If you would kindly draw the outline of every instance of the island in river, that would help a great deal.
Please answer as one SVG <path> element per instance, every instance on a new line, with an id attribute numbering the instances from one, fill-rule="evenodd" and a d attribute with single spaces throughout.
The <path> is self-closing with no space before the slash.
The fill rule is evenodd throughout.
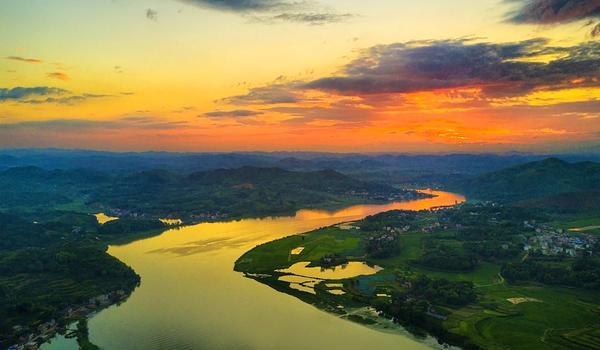
<path id="1" fill-rule="evenodd" d="M 400 324 L 417 336 L 434 335 L 441 344 L 455 345 L 467 349 L 567 349 L 600 348 L 600 262 L 597 236 L 566 231 L 553 221 L 558 217 L 546 213 L 487 202 L 417 211 L 394 210 L 280 239 L 258 246 L 236 260 L 235 269 L 248 277 L 334 314 L 350 320 L 380 328 L 388 326 L 382 316 Z"/>
<path id="2" fill-rule="evenodd" d="M 133 350 L 164 349 L 305 349 L 308 341 L 316 349 L 344 348 L 349 349 L 362 349 L 369 347 L 380 349 L 426 349 L 437 345 L 433 339 L 418 340 L 389 321 L 388 332 L 380 332 L 321 311 L 293 297 L 279 293 L 232 270 L 233 263 L 244 253 L 256 246 L 273 240 L 341 222 L 356 220 L 383 211 L 395 209 L 423 209 L 453 204 L 465 200 L 462 196 L 444 192 L 434 192 L 438 197 L 380 205 L 359 205 L 336 211 L 300 210 L 293 216 L 198 224 L 170 229 L 159 235 L 123 245 L 110 245 L 108 253 L 132 267 L 141 277 L 142 283 L 133 292 L 126 302 L 106 309 L 93 316 L 88 323 L 89 341 L 104 349 L 128 349 Z M 66 349 L 77 349 L 74 340 L 59 338 L 43 346 L 43 350 Z"/>

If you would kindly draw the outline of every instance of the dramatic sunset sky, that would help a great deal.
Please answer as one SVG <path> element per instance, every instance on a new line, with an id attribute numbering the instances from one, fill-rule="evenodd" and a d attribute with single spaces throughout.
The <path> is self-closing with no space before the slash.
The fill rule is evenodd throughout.
<path id="1" fill-rule="evenodd" d="M 600 151 L 600 0 L 230 0 L 0 0 L 0 148 L 49 147 L 134 150 L 205 151 L 299 150 L 349 152 L 434 152 L 521 151 L 544 152 Z"/>

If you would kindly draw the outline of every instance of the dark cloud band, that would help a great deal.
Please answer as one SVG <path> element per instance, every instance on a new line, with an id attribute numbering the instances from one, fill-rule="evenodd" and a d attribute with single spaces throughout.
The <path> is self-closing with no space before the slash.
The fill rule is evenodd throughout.
<path id="1" fill-rule="evenodd" d="M 181 1 L 203 7 L 215 8 L 216 9 L 237 12 L 260 11 L 269 11 L 293 8 L 298 6 L 297 3 L 277 0 L 181 0 Z"/>
<path id="2" fill-rule="evenodd" d="M 30 129 L 44 130 L 53 129 L 65 131 L 70 130 L 97 129 L 121 129 L 125 128 L 138 129 L 174 129 L 188 126 L 188 121 L 171 121 L 156 117 L 148 116 L 129 116 L 116 119 L 108 120 L 72 119 L 55 119 L 35 121 L 24 121 L 0 124 L 0 130 L 7 130 Z"/>
<path id="3" fill-rule="evenodd" d="M 0 102 L 4 101 L 15 100 L 22 100 L 27 98 L 44 96 L 55 95 L 62 95 L 68 93 L 68 91 L 63 89 L 52 87 L 16 87 L 12 88 L 0 88 Z"/>
<path id="4" fill-rule="evenodd" d="M 179 0 L 183 2 L 205 8 L 211 8 L 217 10 L 237 13 L 248 16 L 254 20 L 265 23 L 286 22 L 293 22 L 319 25 L 344 21 L 354 17 L 352 14 L 340 13 L 325 8 L 310 0 L 301 1 L 289 0 Z"/>
<path id="5" fill-rule="evenodd" d="M 488 94 L 509 92 L 518 95 L 537 88 L 560 88 L 570 85 L 572 80 L 578 80 L 580 86 L 597 85 L 600 78 L 600 42 L 590 42 L 571 47 L 552 47 L 542 38 L 514 43 L 473 43 L 463 40 L 436 41 L 401 43 L 374 47 L 364 52 L 362 56 L 346 65 L 342 75 L 323 78 L 306 83 L 305 88 L 329 91 L 341 94 L 358 94 L 403 93 L 441 89 L 475 86 L 481 87 Z M 549 54 L 554 54 L 559 57 L 549 62 L 541 62 L 530 59 Z"/>
<path id="6" fill-rule="evenodd" d="M 511 21 L 517 23 L 534 23 L 545 24 L 566 23 L 589 18 L 596 18 L 600 17 L 600 1 L 596 0 L 528 0 L 524 1 L 520 0 L 521 5 L 510 17 Z M 515 2 L 515 0 L 510 1 Z"/>
<path id="7" fill-rule="evenodd" d="M 4 58 L 7 58 L 5 59 L 16 61 L 28 63 L 37 64 L 43 63 L 43 60 L 35 58 L 28 58 L 17 56 L 9 56 Z"/>
<path id="8" fill-rule="evenodd" d="M 26 87 L 0 88 L 0 103 L 12 101 L 25 104 L 44 104 L 48 103 L 59 104 L 72 104 L 92 99 L 111 97 L 113 95 L 87 93 L 79 94 L 75 94 L 70 91 L 61 88 L 41 86 L 42 87 Z"/>

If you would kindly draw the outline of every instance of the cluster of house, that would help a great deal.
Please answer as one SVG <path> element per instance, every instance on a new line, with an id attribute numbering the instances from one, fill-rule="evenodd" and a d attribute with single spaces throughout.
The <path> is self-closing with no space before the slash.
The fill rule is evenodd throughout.
<path id="1" fill-rule="evenodd" d="M 382 231 L 394 234 L 399 234 L 408 232 L 411 228 L 411 226 L 409 225 L 404 225 L 406 226 L 399 227 L 391 226 L 387 226 L 383 227 Z"/>
<path id="2" fill-rule="evenodd" d="M 355 223 L 353 222 L 344 222 L 346 223 L 341 223 L 334 226 L 336 227 L 343 230 L 354 230 L 359 229 L 359 227 L 352 225 Z"/>
<path id="3" fill-rule="evenodd" d="M 397 239 L 397 235 L 395 233 L 389 232 L 383 232 L 383 233 L 372 235 L 365 238 L 368 241 L 370 241 L 383 246 L 387 244 L 385 243 L 390 243 Z"/>
<path id="4" fill-rule="evenodd" d="M 442 226 L 443 225 L 439 222 L 434 222 L 425 225 L 422 227 L 421 228 L 421 232 L 425 233 L 429 233 L 437 230 L 441 228 Z M 444 226 L 444 228 L 447 228 L 447 226 Z"/>
<path id="5" fill-rule="evenodd" d="M 215 221 L 225 219 L 227 218 L 227 214 L 220 213 L 218 212 L 212 213 L 208 212 L 208 213 L 193 214 L 189 216 L 192 222 L 205 221 Z"/>
<path id="6" fill-rule="evenodd" d="M 59 329 L 59 323 L 54 319 L 39 325 L 36 329 L 26 332 L 25 328 L 18 325 L 13 327 L 13 334 L 22 334 L 19 338 L 19 343 L 9 347 L 5 350 L 37 350 L 39 346 L 55 336 Z M 81 305 L 70 307 L 63 312 L 64 320 L 76 320 L 87 316 L 93 311 L 106 307 L 127 297 L 127 293 L 123 290 L 116 291 L 101 295 L 90 299 L 85 303 Z"/>
<path id="7" fill-rule="evenodd" d="M 350 190 L 345 192 L 346 195 L 363 197 L 367 197 L 371 195 L 372 194 L 367 191 L 362 191 Z"/>
<path id="8" fill-rule="evenodd" d="M 535 234 L 529 238 L 523 249 L 526 251 L 534 251 L 542 253 L 544 255 L 565 255 L 573 257 L 582 256 L 586 254 L 591 255 L 594 246 L 597 240 L 597 236 L 586 234 L 577 234 L 558 228 L 554 228 L 547 224 L 537 224 L 534 219 L 530 221 L 524 221 L 524 227 L 535 230 Z"/>
<path id="9" fill-rule="evenodd" d="M 20 338 L 20 343 L 11 346 L 6 349 L 9 350 L 34 350 L 38 349 L 39 345 L 37 344 L 45 342 L 54 336 L 58 329 L 58 323 L 53 319 L 38 326 L 36 330 L 28 335 Z M 13 327 L 13 332 L 17 333 L 21 333 L 23 331 L 23 327 L 18 325 Z"/>
<path id="10" fill-rule="evenodd" d="M 139 213 L 131 210 L 115 208 L 107 209 L 106 210 L 109 215 L 117 217 L 125 217 L 137 219 L 148 219 L 151 217 L 145 213 Z M 194 222 L 205 221 L 215 221 L 225 219 L 227 218 L 227 214 L 216 212 L 207 212 L 205 213 L 195 214 L 189 215 L 190 220 Z M 170 213 L 167 217 L 179 217 L 178 213 Z"/>
<path id="11" fill-rule="evenodd" d="M 371 199 L 373 200 L 388 201 L 390 202 L 395 201 L 400 201 L 414 199 L 419 197 L 418 192 L 409 191 L 403 192 L 402 191 L 393 193 L 386 193 L 363 191 L 350 190 L 343 193 L 346 195 Z"/>
<path id="12" fill-rule="evenodd" d="M 141 219 L 146 218 L 146 214 L 144 213 L 140 213 L 133 211 L 125 209 L 113 208 L 109 208 L 111 209 L 107 209 L 107 211 L 111 216 L 120 217 L 138 218 Z"/>
<path id="13" fill-rule="evenodd" d="M 419 227 L 413 229 L 420 229 L 421 233 L 429 233 L 434 232 L 441 229 L 445 229 L 446 230 L 451 228 L 451 226 L 448 222 L 449 220 L 444 217 L 438 219 L 438 221 L 432 222 L 427 223 Z M 391 233 L 396 233 L 400 234 L 405 233 L 409 231 L 414 228 L 411 225 L 404 225 L 399 227 L 397 226 L 387 226 L 383 227 L 383 231 Z M 463 226 L 460 224 L 456 224 L 456 228 L 459 229 Z"/>

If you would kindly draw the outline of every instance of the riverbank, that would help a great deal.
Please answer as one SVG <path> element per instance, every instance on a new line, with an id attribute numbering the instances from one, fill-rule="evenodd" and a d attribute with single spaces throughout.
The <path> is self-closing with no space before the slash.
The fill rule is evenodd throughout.
<path id="1" fill-rule="evenodd" d="M 143 282 L 126 302 L 118 307 L 111 307 L 93 316 L 89 321 L 89 340 L 103 349 L 117 349 L 140 350 L 185 347 L 193 349 L 235 347 L 244 344 L 252 349 L 270 350 L 285 348 L 294 350 L 303 348 L 303 342 L 287 342 L 296 334 L 309 332 L 320 339 L 317 349 L 333 348 L 341 346 L 348 350 L 357 350 L 370 345 L 382 350 L 405 349 L 424 349 L 428 347 L 394 332 L 384 334 L 335 317 L 330 317 L 296 299 L 280 298 L 269 289 L 263 288 L 231 269 L 234 261 L 245 252 L 260 244 L 282 237 L 341 222 L 360 219 L 365 216 L 399 206 L 411 205 L 420 208 L 455 202 L 454 197 L 442 196 L 406 202 L 377 205 L 358 205 L 331 212 L 320 210 L 301 210 L 291 217 L 274 217 L 183 226 L 152 237 L 136 240 L 124 245 L 111 245 L 108 253 L 130 266 L 141 275 Z M 287 322 L 281 323 L 282 315 L 286 315 Z"/>
<path id="2" fill-rule="evenodd" d="M 53 313 L 53 317 L 44 321 L 38 320 L 40 324 L 36 326 L 22 326 L 18 324 L 11 328 L 16 332 L 10 337 L 17 342 L 12 345 L 16 350 L 35 348 L 67 330 L 68 325 L 80 321 L 85 321 L 95 314 L 109 307 L 122 304 L 141 283 L 141 278 L 129 266 L 109 255 L 106 251 L 109 245 L 127 244 L 136 240 L 152 237 L 160 234 L 167 229 L 176 229 L 181 226 L 172 224 L 162 229 L 130 233 L 103 243 L 97 243 L 96 248 L 103 253 L 95 251 L 88 251 L 88 257 L 98 254 L 105 254 L 112 259 L 118 261 L 119 265 L 131 273 L 119 276 L 119 281 L 105 282 L 108 289 L 112 284 L 115 289 L 99 294 L 93 294 L 100 289 L 88 290 L 79 294 L 76 299 L 85 301 L 70 304 L 62 309 Z M 86 330 L 78 330 L 74 334 L 79 338 L 84 339 L 83 343 L 88 343 Z M 56 287 L 61 284 L 56 279 L 45 282 Z M 61 294 L 65 293 L 55 289 L 54 293 Z M 88 349 L 94 349 L 93 344 L 89 344 Z M 98 279 L 107 278 L 98 275 Z M 84 282 L 89 287 L 90 281 Z M 70 284 L 64 288 L 70 288 Z"/>
<path id="3" fill-rule="evenodd" d="M 109 295 L 109 301 L 115 292 L 104 289 L 102 294 L 90 291 L 83 292 L 75 298 L 63 297 L 64 300 L 57 300 L 51 304 L 56 305 L 69 305 L 52 312 L 52 317 L 44 318 L 41 314 L 36 317 L 34 312 L 28 312 L 32 317 L 31 321 L 12 322 L 11 329 L 16 325 L 18 330 L 8 337 L 17 341 L 21 345 L 43 341 L 51 337 L 56 330 L 45 327 L 38 328 L 41 320 L 48 320 L 63 325 L 73 321 L 69 309 L 75 310 L 80 319 L 84 319 L 89 315 L 98 310 L 90 307 L 87 313 L 80 308 L 87 303 L 71 303 L 67 300 L 86 300 L 98 297 L 107 299 L 101 295 Z M 105 251 L 108 245 L 122 245 L 138 240 L 152 237 L 160 234 L 166 229 L 176 230 L 185 226 L 181 223 L 165 225 L 158 229 L 135 232 L 127 232 L 138 225 L 139 220 L 110 217 L 110 220 L 102 220 L 100 228 L 104 234 L 100 236 L 91 237 L 89 244 L 99 250 L 90 255 L 106 255 Z M 60 277 L 55 276 L 54 281 L 50 280 L 38 283 L 45 290 L 44 284 L 60 285 Z M 129 294 L 139 282 L 139 278 L 136 274 L 136 280 L 130 280 L 127 290 Z M 58 295 L 64 295 L 69 293 L 58 289 L 54 291 Z M 123 267 L 128 268 L 132 274 L 136 273 L 126 265 L 120 262 Z M 416 193 L 416 197 L 429 197 L 431 196 Z M 33 296 L 34 304 L 46 303 L 37 300 Z M 68 284 L 65 288 L 71 290 L 72 285 Z M 22 326 L 21 323 L 33 322 Z M 103 305 L 103 308 L 112 304 Z"/>
<path id="4" fill-rule="evenodd" d="M 159 222 L 145 221 L 115 220 L 98 223 L 93 215 L 73 213 L 54 218 L 54 222 L 41 224 L 24 221 L 6 216 L 0 217 L 7 220 L 0 222 L 13 230 L 24 234 L 29 232 L 27 246 L 0 252 L 0 337 L 0 346 L 31 347 L 50 338 L 59 330 L 75 319 L 85 319 L 89 314 L 123 300 L 140 284 L 140 277 L 132 268 L 107 253 L 108 245 L 126 242 L 159 234 L 171 226 Z M 38 241 L 37 235 L 42 237 L 54 235 L 57 229 L 67 225 L 74 227 L 70 236 L 64 235 L 47 244 Z M 68 223 L 74 217 L 77 221 Z M 77 222 L 80 226 L 73 226 Z"/>
<path id="5" fill-rule="evenodd" d="M 235 269 L 250 278 L 337 316 L 372 327 L 382 328 L 381 314 L 404 326 L 418 338 L 432 333 L 440 342 L 467 348 L 499 349 L 504 348 L 526 349 L 547 347 L 574 348 L 583 344 L 594 347 L 600 343 L 594 333 L 599 327 L 595 311 L 598 307 L 598 292 L 578 286 L 549 285 L 527 280 L 517 283 L 513 279 L 510 284 L 500 272 L 512 263 L 521 263 L 530 246 L 523 243 L 538 238 L 539 232 L 529 224 L 532 220 L 531 213 L 516 209 L 478 204 L 465 206 L 455 209 L 445 208 L 435 211 L 412 212 L 392 211 L 361 220 L 327 227 L 263 244 L 247 252 L 236 261 Z M 301 279 L 305 273 L 289 270 L 301 261 L 325 269 L 331 268 L 330 261 L 337 261 L 342 267 L 349 262 L 362 262 L 384 268 L 373 274 L 340 275 L 336 277 Z M 576 259 L 551 260 L 537 257 L 536 264 L 550 264 L 548 268 L 562 267 L 566 273 L 576 273 L 568 268 Z M 351 311 L 371 307 L 379 312 L 358 314 Z M 579 281 L 595 274 L 592 263 L 591 270 L 574 279 Z M 520 334 L 516 339 L 507 334 Z M 391 251 L 382 248 L 397 247 Z"/>
<path id="6" fill-rule="evenodd" d="M 0 276 L 0 282 L 5 294 L 0 310 L 3 316 L 2 323 L 3 328 L 1 341 L 4 347 L 14 345 L 16 349 L 23 348 L 35 348 L 34 344 L 41 344 L 74 320 L 86 318 L 89 314 L 116 303 L 122 302 L 139 284 L 140 278 L 131 268 L 102 250 L 92 246 L 82 247 L 70 245 L 50 248 L 29 248 L 2 255 L 2 266 Z"/>
<path id="7" fill-rule="evenodd" d="M 74 323 L 87 322 L 88 318 L 104 309 L 114 305 L 118 305 L 126 301 L 133 290 L 128 291 L 121 289 L 99 295 L 90 299 L 84 303 L 73 305 L 59 312 L 59 316 L 41 324 L 31 333 L 24 333 L 17 338 L 18 342 L 7 348 L 11 350 L 33 350 L 38 349 L 41 345 L 59 334 L 65 334 L 70 332 L 69 336 L 77 338 L 78 342 L 89 343 L 86 349 L 93 349 L 94 347 L 87 339 L 87 329 L 78 329 L 74 331 L 68 329 L 69 325 Z"/>

